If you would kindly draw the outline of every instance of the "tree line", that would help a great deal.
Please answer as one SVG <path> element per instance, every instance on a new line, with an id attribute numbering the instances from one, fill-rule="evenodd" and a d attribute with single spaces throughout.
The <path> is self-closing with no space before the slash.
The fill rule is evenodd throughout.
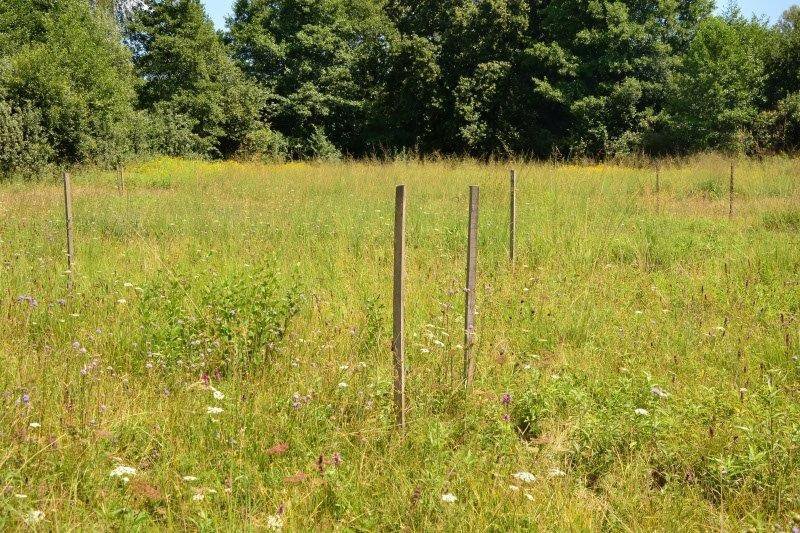
<path id="1" fill-rule="evenodd" d="M 800 147 L 800 7 L 794 5 L 775 23 L 744 17 L 735 7 L 715 16 L 713 0 L 237 0 L 224 30 L 216 32 L 200 0 L 9 0 L 0 4 L 0 175 L 35 175 L 54 165 L 87 163 L 113 166 L 130 157 L 153 154 L 215 158 L 286 159 L 449 154 L 483 157 L 590 158 L 678 155 L 717 149 L 752 154 L 797 151 Z"/>

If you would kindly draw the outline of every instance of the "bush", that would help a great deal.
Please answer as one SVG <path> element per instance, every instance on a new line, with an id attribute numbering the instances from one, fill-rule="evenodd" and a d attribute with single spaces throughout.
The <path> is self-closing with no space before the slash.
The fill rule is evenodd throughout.
<path id="1" fill-rule="evenodd" d="M 213 139 L 195 133 L 196 120 L 185 114 L 178 112 L 170 102 L 158 102 L 152 111 L 139 113 L 140 119 L 144 119 L 147 123 L 142 130 L 144 137 L 141 141 L 144 145 L 139 151 L 145 151 L 156 154 L 179 157 L 196 157 L 205 155 L 209 152 Z"/>
<path id="2" fill-rule="evenodd" d="M 331 141 L 327 137 L 323 128 L 319 126 L 314 126 L 311 134 L 308 140 L 302 143 L 301 155 L 306 158 L 320 160 L 335 160 L 341 158 L 341 153 Z"/>
<path id="3" fill-rule="evenodd" d="M 15 175 L 32 176 L 42 171 L 45 166 L 51 162 L 54 154 L 47 141 L 46 136 L 41 124 L 41 114 L 35 109 L 28 105 L 21 109 L 12 109 L 8 102 L 0 100 L 0 177 Z"/>
<path id="4" fill-rule="evenodd" d="M 141 311 L 144 325 L 144 343 L 153 355 L 158 354 L 156 362 L 169 370 L 187 369 L 191 372 L 226 375 L 236 370 L 247 372 L 255 370 L 275 351 L 286 332 L 290 321 L 299 310 L 300 294 L 296 287 L 282 288 L 273 274 L 262 268 L 253 268 L 213 280 L 199 287 L 199 294 L 192 290 L 199 282 L 177 278 L 162 286 L 155 286 L 144 292 Z"/>
<path id="5" fill-rule="evenodd" d="M 0 71 L 0 91 L 5 92 L 5 100 L 24 125 L 22 129 L 25 147 L 12 148 L 16 160 L 26 164 L 19 154 L 27 152 L 33 164 L 45 157 L 59 163 L 86 163 L 115 164 L 125 148 L 127 125 L 132 109 L 134 79 L 128 53 L 122 45 L 113 20 L 102 12 L 94 10 L 84 0 L 64 0 L 57 2 L 35 2 L 31 0 L 18 0 L 0 11 L 0 34 L 10 32 L 14 35 L 13 43 L 5 48 L 7 62 Z M 44 138 L 52 150 L 52 155 L 42 148 Z M 24 25 L 19 25 L 20 20 L 29 21 Z M 7 125 L 9 112 L 5 111 Z M 10 125 L 6 132 L 14 130 Z"/>
<path id="6" fill-rule="evenodd" d="M 266 162 L 282 161 L 286 158 L 288 151 L 288 143 L 285 137 L 281 134 L 272 130 L 265 126 L 260 128 L 249 131 L 244 137 L 239 149 L 236 154 L 237 159 L 244 160 L 260 160 Z"/>
<path id="7" fill-rule="evenodd" d="M 792 151 L 800 150 L 800 91 L 788 96 L 779 102 L 775 116 L 774 127 L 775 140 L 774 138 L 773 148 L 777 150 Z"/>

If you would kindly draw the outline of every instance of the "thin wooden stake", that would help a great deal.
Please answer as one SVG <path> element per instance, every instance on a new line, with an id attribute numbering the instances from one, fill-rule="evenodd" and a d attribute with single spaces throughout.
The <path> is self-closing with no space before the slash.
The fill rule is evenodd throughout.
<path id="1" fill-rule="evenodd" d="M 660 213 L 660 164 L 656 168 L 656 176 L 655 187 L 656 201 L 657 213 Z"/>
<path id="2" fill-rule="evenodd" d="M 395 208 L 394 249 L 394 277 L 393 300 L 393 341 L 392 345 L 394 368 L 394 402 L 397 424 L 401 428 L 405 427 L 406 406 L 405 389 L 405 381 L 406 375 L 404 345 L 404 287 L 405 265 L 405 234 L 406 214 L 405 185 L 400 185 L 396 187 Z"/>
<path id="3" fill-rule="evenodd" d="M 510 172 L 510 210 L 509 225 L 510 223 L 509 232 L 509 255 L 510 261 L 513 265 L 515 258 L 516 223 L 516 170 L 512 169 Z"/>
<path id="4" fill-rule="evenodd" d="M 730 170 L 729 193 L 729 218 L 733 218 L 734 187 L 734 183 L 735 163 L 731 162 Z"/>
<path id="5" fill-rule="evenodd" d="M 72 197 L 70 174 L 64 171 L 63 176 L 64 189 L 65 209 L 66 228 L 67 236 L 67 287 L 68 291 L 72 291 L 73 287 L 74 251 L 73 228 Z"/>
<path id="6" fill-rule="evenodd" d="M 466 278 L 465 313 L 464 371 L 464 385 L 468 389 L 473 383 L 475 368 L 474 350 L 475 330 L 476 274 L 477 252 L 477 237 L 479 190 L 479 186 L 470 186 L 469 218 L 468 229 Z"/>
<path id="7" fill-rule="evenodd" d="M 118 166 L 118 188 L 120 193 L 124 192 L 125 187 L 123 170 L 122 166 Z"/>

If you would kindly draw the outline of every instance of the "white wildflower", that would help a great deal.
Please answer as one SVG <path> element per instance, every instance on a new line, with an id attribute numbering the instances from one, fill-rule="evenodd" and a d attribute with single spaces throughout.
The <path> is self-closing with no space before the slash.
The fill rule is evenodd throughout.
<path id="1" fill-rule="evenodd" d="M 521 488 L 513 484 L 508 486 L 509 490 L 510 490 L 513 492 L 518 492 L 520 489 Z"/>
<path id="2" fill-rule="evenodd" d="M 273 531 L 281 531 L 284 525 L 283 520 L 281 516 L 276 514 L 277 515 L 271 515 L 267 517 L 266 524 L 267 529 Z"/>
<path id="3" fill-rule="evenodd" d="M 31 422 L 29 425 L 30 428 L 34 428 L 34 429 L 42 427 L 41 426 L 41 424 L 37 422 Z"/>
<path id="4" fill-rule="evenodd" d="M 26 494 L 18 493 L 14 495 L 14 496 L 19 499 L 26 499 L 28 496 Z"/>
<path id="5" fill-rule="evenodd" d="M 662 399 L 666 399 L 669 395 L 668 393 L 664 391 L 661 387 L 657 386 L 653 386 L 651 389 L 651 393 L 656 397 Z"/>
<path id="6" fill-rule="evenodd" d="M 133 288 L 134 286 L 133 284 L 129 282 L 126 282 L 122 285 L 126 288 Z"/>
<path id="7" fill-rule="evenodd" d="M 40 522 L 44 519 L 44 512 L 40 510 L 31 510 L 27 513 L 26 513 L 23 520 L 27 526 L 32 526 Z"/>
<path id="8" fill-rule="evenodd" d="M 198 480 L 199 479 L 195 476 L 187 475 L 182 477 L 183 481 L 189 482 L 193 482 Z"/>
<path id="9" fill-rule="evenodd" d="M 345 382 L 340 382 L 338 385 L 338 386 L 340 389 L 344 389 L 348 387 L 348 384 Z"/>
<path id="10" fill-rule="evenodd" d="M 443 502 L 448 503 L 453 503 L 457 501 L 457 497 L 454 494 L 450 493 L 445 493 L 447 494 L 443 494 L 441 498 Z"/>
<path id="11" fill-rule="evenodd" d="M 512 474 L 512 476 L 519 481 L 525 483 L 532 483 L 536 481 L 536 476 L 528 472 L 524 471 L 522 471 Z"/>
<path id="12" fill-rule="evenodd" d="M 643 416 L 645 417 L 650 415 L 649 411 L 643 408 L 638 408 L 634 411 L 636 415 Z"/>
<path id="13" fill-rule="evenodd" d="M 118 304 L 123 305 L 127 303 L 127 300 L 123 298 L 121 298 L 117 300 L 117 302 Z"/>
<path id="14" fill-rule="evenodd" d="M 206 412 L 210 415 L 217 415 L 221 414 L 224 410 L 220 407 L 214 406 L 208 406 Z"/>
<path id="15" fill-rule="evenodd" d="M 218 400 L 222 400 L 226 397 L 225 396 L 222 392 L 212 387 L 211 388 L 214 399 Z"/>
<path id="16" fill-rule="evenodd" d="M 526 491 L 525 496 L 529 501 L 533 501 L 534 499 L 533 495 L 529 493 L 528 494 Z"/>
<path id="17" fill-rule="evenodd" d="M 137 472 L 135 468 L 122 465 L 118 465 L 110 472 L 109 477 L 116 477 L 121 478 L 123 482 L 128 482 L 130 477 L 136 474 Z"/>
<path id="18" fill-rule="evenodd" d="M 193 501 L 200 501 L 204 500 L 205 496 L 203 493 L 199 492 L 195 494 L 192 496 Z"/>
<path id="19" fill-rule="evenodd" d="M 556 467 L 552 468 L 548 471 L 548 476 L 551 478 L 559 477 L 563 477 L 566 476 L 566 472 L 565 472 L 559 468 Z"/>

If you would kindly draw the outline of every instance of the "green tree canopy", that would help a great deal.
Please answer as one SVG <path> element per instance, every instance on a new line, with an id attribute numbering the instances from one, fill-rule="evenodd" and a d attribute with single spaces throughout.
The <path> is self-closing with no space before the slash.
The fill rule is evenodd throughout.
<path id="1" fill-rule="evenodd" d="M 122 44 L 112 18 L 105 13 L 95 11 L 83 0 L 40 1 L 36 0 L 16 0 L 2 3 L 0 10 L 0 96 L 3 100 L 5 132 L 0 125 L 0 138 L 4 138 L 5 170 L 11 173 L 16 165 L 9 154 L 17 153 L 24 166 L 31 167 L 33 158 L 39 165 L 51 162 L 88 162 L 111 163 L 119 159 L 127 144 L 127 128 L 132 109 L 134 80 L 129 54 Z"/>
<path id="2" fill-rule="evenodd" d="M 231 156 L 237 151 L 248 132 L 258 127 L 263 106 L 263 94 L 255 84 L 246 80 L 231 58 L 225 45 L 215 31 L 199 0 L 149 0 L 144 8 L 137 10 L 127 26 L 126 39 L 133 52 L 134 65 L 141 80 L 138 90 L 139 105 L 144 109 L 178 117 L 185 117 L 195 140 L 189 143 L 194 149 L 211 156 Z"/>
<path id="3" fill-rule="evenodd" d="M 240 65 L 245 72 L 259 83 L 268 95 L 267 114 L 274 127 L 289 137 L 296 155 L 313 156 L 339 149 L 354 152 L 364 145 L 362 133 L 365 122 L 365 108 L 375 86 L 376 65 L 382 60 L 391 31 L 379 4 L 370 0 L 237 0 L 230 23 L 229 37 Z"/>

